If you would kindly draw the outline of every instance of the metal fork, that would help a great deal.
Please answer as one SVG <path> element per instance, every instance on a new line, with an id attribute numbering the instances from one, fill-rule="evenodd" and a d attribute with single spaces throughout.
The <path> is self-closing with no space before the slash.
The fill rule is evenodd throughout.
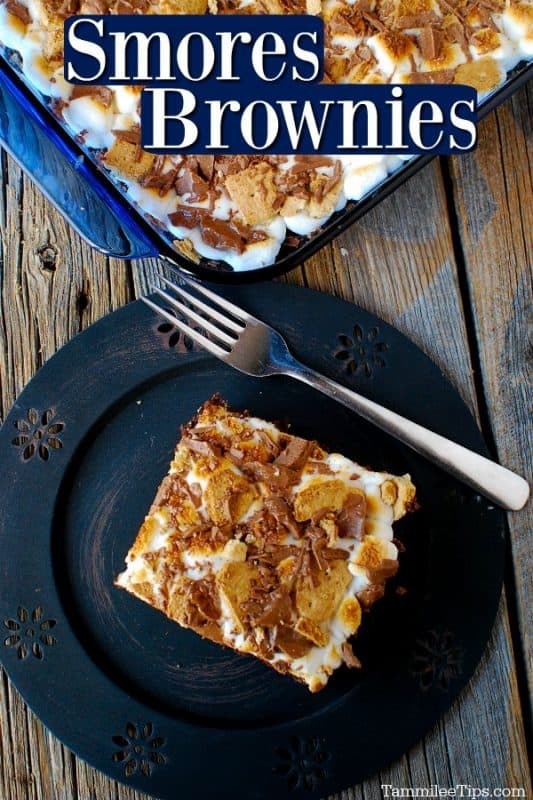
<path id="1" fill-rule="evenodd" d="M 490 460 L 340 385 L 296 360 L 291 354 L 283 337 L 271 327 L 199 283 L 180 276 L 182 281 L 211 302 L 207 303 L 189 291 L 161 276 L 162 281 L 170 292 L 155 287 L 156 293 L 180 315 L 199 326 L 210 338 L 147 298 L 141 298 L 147 305 L 210 353 L 236 369 L 250 376 L 263 377 L 279 374 L 288 375 L 311 386 L 349 408 L 506 509 L 519 510 L 526 504 L 529 494 L 529 484 L 520 476 Z M 179 298 L 186 300 L 186 306 Z"/>

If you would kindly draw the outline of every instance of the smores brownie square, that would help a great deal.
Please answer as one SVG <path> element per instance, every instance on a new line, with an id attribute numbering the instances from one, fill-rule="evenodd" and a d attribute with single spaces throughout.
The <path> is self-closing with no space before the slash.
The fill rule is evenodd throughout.
<path id="1" fill-rule="evenodd" d="M 170 468 L 126 558 L 126 570 L 117 577 L 116 583 L 182 625 L 213 641 L 258 658 L 281 673 L 288 673 L 316 692 L 325 686 L 333 671 L 344 662 L 351 666 L 360 665 L 348 640 L 358 631 L 364 611 L 383 595 L 386 581 L 398 571 L 398 550 L 393 540 L 393 524 L 415 505 L 415 489 L 409 475 L 399 476 L 368 470 L 341 455 L 324 451 L 318 444 L 281 431 L 272 423 L 230 410 L 216 395 L 202 406 L 194 420 L 184 427 Z"/>

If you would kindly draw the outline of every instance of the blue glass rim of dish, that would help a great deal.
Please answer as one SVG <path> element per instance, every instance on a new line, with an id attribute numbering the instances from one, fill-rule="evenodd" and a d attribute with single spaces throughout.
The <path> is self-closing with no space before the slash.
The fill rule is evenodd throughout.
<path id="1" fill-rule="evenodd" d="M 432 160 L 432 155 L 417 156 L 407 161 L 359 201 L 349 201 L 343 209 L 334 213 L 324 226 L 307 236 L 288 235 L 272 265 L 236 270 L 224 261 L 204 258 L 193 260 L 174 246 L 169 235 L 146 219 L 97 163 L 87 156 L 89 152 L 63 127 L 50 108 L 27 87 L 10 52 L 0 49 L 0 142 L 29 175 L 75 230 L 92 246 L 109 256 L 121 258 L 162 257 L 172 266 L 203 279 L 228 283 L 243 283 L 270 278 L 289 271 L 298 266 L 391 194 L 397 188 Z M 479 119 L 484 117 L 507 99 L 533 76 L 533 62 L 520 62 L 509 74 L 505 82 L 479 104 Z M 78 194 L 88 195 L 93 214 L 88 215 L 84 206 L 72 202 L 64 186 L 69 183 L 78 185 Z M 19 123 L 31 126 L 31 145 L 25 151 L 18 125 L 8 124 L 15 107 L 20 115 Z M 47 160 L 58 171 L 45 175 L 42 170 L 47 168 L 37 151 L 53 149 L 55 157 Z M 99 204 L 101 213 L 94 213 Z"/>

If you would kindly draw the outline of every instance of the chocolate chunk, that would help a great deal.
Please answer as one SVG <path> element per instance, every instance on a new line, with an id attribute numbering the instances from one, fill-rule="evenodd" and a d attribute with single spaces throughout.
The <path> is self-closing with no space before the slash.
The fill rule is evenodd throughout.
<path id="1" fill-rule="evenodd" d="M 329 37 L 341 36 L 354 37 L 355 33 L 354 29 L 343 15 L 338 14 L 331 19 L 327 26 L 327 33 Z"/>
<path id="2" fill-rule="evenodd" d="M 311 524 L 305 530 L 306 543 L 309 548 L 319 570 L 324 570 L 327 566 L 327 561 L 322 553 L 327 545 L 327 537 L 325 531 L 321 528 Z"/>
<path id="3" fill-rule="evenodd" d="M 247 243 L 266 240 L 267 236 L 263 231 L 255 230 L 239 223 L 235 220 L 222 220 L 211 215 L 208 209 L 182 205 L 174 212 L 169 215 L 170 222 L 174 225 L 190 229 L 199 226 L 205 242 L 209 245 L 216 248 L 234 250 L 240 253 L 243 252 Z"/>
<path id="4" fill-rule="evenodd" d="M 334 472 L 327 463 L 319 461 L 308 461 L 306 467 L 306 473 L 307 471 L 319 474 L 334 474 Z"/>
<path id="5" fill-rule="evenodd" d="M 387 30 L 387 29 L 383 22 L 373 13 L 365 10 L 362 14 L 363 18 L 368 22 L 370 26 L 382 32 Z"/>
<path id="6" fill-rule="evenodd" d="M 116 0 L 108 11 L 112 14 L 129 14 L 127 15 L 142 13 L 148 9 L 149 5 L 149 0 Z"/>
<path id="7" fill-rule="evenodd" d="M 84 15 L 103 15 L 107 13 L 107 6 L 104 0 L 82 0 L 79 10 L 79 14 Z"/>
<path id="8" fill-rule="evenodd" d="M 141 140 L 141 134 L 139 126 L 135 125 L 130 129 L 126 130 L 122 130 L 118 129 L 112 131 L 116 139 L 128 142 L 128 143 L 138 145 L 140 146 Z"/>
<path id="9" fill-rule="evenodd" d="M 192 501 L 196 508 L 199 508 L 202 504 L 202 489 L 201 484 L 195 482 L 188 485 L 189 493 Z"/>
<path id="10" fill-rule="evenodd" d="M 245 454 L 241 450 L 237 448 L 232 447 L 227 451 L 225 453 L 225 457 L 233 463 L 240 467 L 245 458 Z"/>
<path id="11" fill-rule="evenodd" d="M 349 552 L 342 548 L 336 548 L 328 547 L 323 550 L 322 554 L 325 559 L 330 561 L 333 560 L 347 560 L 349 557 Z"/>
<path id="12" fill-rule="evenodd" d="M 209 185 L 201 176 L 189 169 L 185 169 L 181 176 L 176 179 L 175 184 L 176 193 L 181 196 L 185 195 L 189 195 L 191 200 L 195 202 L 204 200 L 207 196 Z"/>
<path id="13" fill-rule="evenodd" d="M 248 547 L 248 555 L 250 560 L 255 563 L 264 563 L 273 569 L 282 561 L 290 557 L 298 559 L 302 553 L 302 549 L 295 545 L 270 545 L 266 544 L 263 548 L 253 544 Z M 296 574 L 297 569 L 293 570 Z"/>
<path id="14" fill-rule="evenodd" d="M 214 171 L 215 157 L 208 155 L 201 155 L 197 157 L 198 166 L 201 174 L 205 180 L 209 181 L 212 179 Z"/>
<path id="15" fill-rule="evenodd" d="M 384 596 L 385 590 L 383 585 L 379 584 L 379 585 L 370 586 L 357 594 L 357 598 L 363 607 L 368 608 Z"/>
<path id="16" fill-rule="evenodd" d="M 439 31 L 432 27 L 425 27 L 422 30 L 418 38 L 419 45 L 423 58 L 430 60 L 437 58 L 440 54 L 442 48 L 443 36 L 442 32 Z"/>
<path id="17" fill-rule="evenodd" d="M 228 156 L 218 156 L 215 160 L 215 169 L 219 170 L 225 176 L 241 171 L 248 167 L 252 162 L 252 157 L 243 155 L 230 155 Z"/>
<path id="18" fill-rule="evenodd" d="M 285 499 L 279 496 L 272 496 L 265 499 L 264 504 L 265 509 L 273 516 L 278 524 L 286 529 L 298 539 L 301 535 L 301 528 L 295 520 L 292 514 L 290 507 Z"/>
<path id="19" fill-rule="evenodd" d="M 362 665 L 360 661 L 354 654 L 350 643 L 346 642 L 342 646 L 342 653 L 345 664 L 350 668 L 360 669 Z"/>
<path id="20" fill-rule="evenodd" d="M 28 25 L 33 21 L 30 14 L 28 8 L 17 0 L 8 0 L 5 4 L 8 12 L 21 21 L 24 25 Z"/>
<path id="21" fill-rule="evenodd" d="M 450 43 L 457 43 L 468 60 L 471 60 L 471 55 L 464 27 L 460 20 L 456 17 L 447 23 L 444 29 L 444 34 Z"/>
<path id="22" fill-rule="evenodd" d="M 292 437 L 286 446 L 278 456 L 274 462 L 276 466 L 281 466 L 293 469 L 301 469 L 307 460 L 309 453 L 314 443 L 298 437 Z"/>
<path id="23" fill-rule="evenodd" d="M 188 488 L 184 480 L 179 476 L 174 474 L 166 476 L 160 485 L 150 510 L 150 514 L 167 505 L 178 507 L 181 503 L 183 497 L 188 495 Z"/>
<path id="24" fill-rule="evenodd" d="M 280 649 L 292 658 L 300 658 L 307 654 L 313 645 L 310 641 L 296 632 L 289 626 L 282 624 L 275 629 L 274 642 L 275 649 Z"/>
<path id="25" fill-rule="evenodd" d="M 59 118 L 63 118 L 63 111 L 69 104 L 61 98 L 53 98 L 51 101 L 51 108 L 54 114 Z"/>
<path id="26" fill-rule="evenodd" d="M 64 19 L 77 13 L 78 9 L 78 0 L 58 0 L 60 1 L 54 0 L 54 2 L 51 2 L 51 6 L 55 14 L 60 18 Z"/>
<path id="27" fill-rule="evenodd" d="M 187 437 L 183 437 L 180 444 L 182 444 L 194 453 L 201 456 L 219 458 L 221 455 L 221 449 L 217 446 L 208 441 Z"/>
<path id="28" fill-rule="evenodd" d="M 337 518 L 338 534 L 340 538 L 352 538 L 358 541 L 362 540 L 364 532 L 364 522 L 366 514 L 366 499 L 363 493 L 356 492 L 348 495 L 344 505 Z"/>
<path id="29" fill-rule="evenodd" d="M 188 624 L 197 626 L 209 622 L 213 622 L 218 620 L 220 616 L 220 609 L 218 603 L 218 593 L 215 587 L 213 578 L 207 578 L 188 582 L 187 590 L 187 598 L 189 602 L 187 610 Z"/>
<path id="30" fill-rule="evenodd" d="M 327 536 L 324 530 L 320 527 L 311 524 L 305 530 L 306 543 L 309 548 L 319 570 L 325 570 L 328 566 L 328 561 L 341 560 L 347 560 L 349 557 L 349 552 L 342 548 L 327 547 Z"/>
<path id="31" fill-rule="evenodd" d="M 434 11 L 429 11 L 421 12 L 417 14 L 412 14 L 399 16 L 396 21 L 396 27 L 399 29 L 421 28 L 428 25 L 439 24 L 441 23 L 441 18 Z"/>
<path id="32" fill-rule="evenodd" d="M 201 230 L 205 243 L 217 249 L 223 249 L 234 250 L 240 253 L 244 252 L 246 242 L 231 223 L 212 217 L 206 217 L 201 224 Z"/>
<path id="33" fill-rule="evenodd" d="M 289 594 L 285 587 L 281 587 L 271 593 L 265 601 L 262 612 L 256 617 L 251 620 L 254 626 L 258 625 L 264 627 L 273 627 L 281 623 L 290 621 L 292 610 L 292 606 Z"/>
<path id="34" fill-rule="evenodd" d="M 248 472 L 257 480 L 264 482 L 272 492 L 283 492 L 298 481 L 298 474 L 290 469 L 275 464 L 264 464 L 260 462 L 248 462 L 241 467 L 244 472 Z"/>
<path id="35" fill-rule="evenodd" d="M 279 446 L 271 438 L 266 432 L 262 430 L 257 430 L 257 436 L 260 440 L 265 446 L 269 454 L 269 458 L 274 458 L 278 456 L 279 452 Z"/>
<path id="36" fill-rule="evenodd" d="M 334 161 L 329 156 L 311 155 L 295 155 L 295 166 L 292 168 L 296 171 L 302 171 L 307 172 L 311 169 L 316 170 L 317 168 L 334 166 Z"/>
<path id="37" fill-rule="evenodd" d="M 178 227 L 183 227 L 191 229 L 199 225 L 204 215 L 207 214 L 207 210 L 194 207 L 180 206 L 177 210 L 169 215 L 169 219 L 172 224 Z"/>
<path id="38" fill-rule="evenodd" d="M 71 100 L 75 100 L 86 96 L 94 98 L 99 103 L 106 108 L 110 108 L 113 97 L 112 92 L 107 86 L 83 85 L 77 85 L 73 87 L 71 95 Z"/>
<path id="39" fill-rule="evenodd" d="M 393 576 L 398 572 L 399 564 L 398 560 L 394 559 L 384 559 L 378 567 L 368 568 L 368 574 L 373 583 L 384 583 L 389 578 Z"/>
<path id="40" fill-rule="evenodd" d="M 164 172 L 162 170 L 161 162 L 164 158 L 157 156 L 154 160 L 152 166 L 145 175 L 140 178 L 139 182 L 143 187 L 151 189 L 157 189 L 159 196 L 164 197 L 174 186 L 178 172 L 178 168 L 169 169 Z"/>

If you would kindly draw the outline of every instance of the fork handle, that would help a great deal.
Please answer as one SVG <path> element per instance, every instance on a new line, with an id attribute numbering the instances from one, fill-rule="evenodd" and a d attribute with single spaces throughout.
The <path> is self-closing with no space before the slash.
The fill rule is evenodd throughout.
<path id="1" fill-rule="evenodd" d="M 525 479 L 500 465 L 370 400 L 361 395 L 342 386 L 302 364 L 297 362 L 282 371 L 287 374 L 313 387 L 333 399 L 341 403 L 392 436 L 398 439 L 445 470 L 507 510 L 517 511 L 523 508 L 529 496 L 529 486 Z"/>

